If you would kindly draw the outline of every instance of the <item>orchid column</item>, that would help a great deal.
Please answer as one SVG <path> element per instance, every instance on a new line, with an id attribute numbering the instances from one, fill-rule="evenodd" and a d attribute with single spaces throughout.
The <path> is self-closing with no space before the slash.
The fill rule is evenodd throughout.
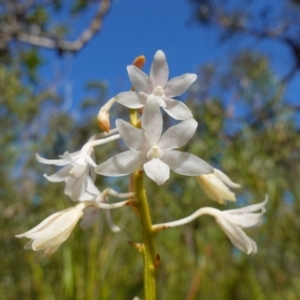
<path id="1" fill-rule="evenodd" d="M 70 154 L 66 152 L 58 160 L 49 160 L 37 155 L 37 160 L 44 164 L 52 164 L 64 167 L 51 176 L 44 175 L 51 182 L 66 182 L 65 194 L 78 204 L 74 207 L 53 214 L 31 230 L 16 237 L 26 237 L 30 239 L 24 248 L 37 251 L 36 262 L 45 256 L 50 257 L 69 236 L 78 221 L 82 218 L 81 226 L 85 229 L 93 225 L 98 219 L 98 213 L 100 209 L 109 210 L 131 205 L 138 213 L 141 223 L 143 235 L 143 243 L 131 243 L 144 257 L 144 287 L 146 300 L 156 300 L 156 273 L 159 263 L 159 256 L 156 251 L 155 234 L 161 230 L 184 225 L 203 215 L 209 215 L 213 217 L 236 247 L 248 254 L 257 252 L 256 243 L 241 229 L 258 225 L 261 221 L 267 200 L 261 203 L 234 210 L 221 211 L 215 208 L 205 207 L 200 208 L 190 215 L 179 220 L 171 222 L 153 225 L 144 186 L 144 173 L 161 187 L 170 177 L 170 170 L 182 175 L 195 177 L 207 195 L 222 204 L 227 200 L 236 201 L 235 195 L 228 187 L 236 188 L 241 187 L 232 181 L 221 171 L 213 167 L 193 154 L 173 150 L 183 146 L 192 139 L 198 125 L 189 108 L 185 104 L 173 98 L 184 93 L 197 78 L 195 74 L 187 74 L 168 80 L 169 72 L 165 54 L 160 50 L 155 53 L 149 76 L 143 72 L 137 67 L 138 63 L 128 66 L 127 70 L 133 87 L 131 91 L 121 93 L 111 99 L 101 108 L 97 117 L 99 124 L 107 132 L 90 138 L 80 151 Z M 96 173 L 105 176 L 130 176 L 131 182 L 128 193 L 120 193 L 108 188 L 101 193 L 95 184 Z M 129 150 L 118 154 L 97 165 L 94 156 L 94 147 L 119 139 L 123 140 Z M 116 128 L 110 131 L 109 111 L 115 103 L 119 103 L 129 108 L 131 122 L 129 123 L 121 119 L 116 119 Z M 179 122 L 163 132 L 163 113 Z M 107 195 L 113 195 L 127 200 L 109 204 Z M 108 222 L 113 231 L 120 231 L 119 227 L 113 224 L 108 212 Z"/>

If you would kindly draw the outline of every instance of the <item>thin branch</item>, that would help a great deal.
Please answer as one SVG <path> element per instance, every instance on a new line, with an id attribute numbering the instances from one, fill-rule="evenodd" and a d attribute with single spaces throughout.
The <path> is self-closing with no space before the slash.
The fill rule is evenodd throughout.
<path id="1" fill-rule="evenodd" d="M 26 32 L 19 31 L 6 24 L 6 26 L 2 27 L 2 32 L 4 28 L 6 33 L 7 34 L 15 35 L 15 38 L 20 41 L 31 45 L 49 49 L 56 49 L 62 52 L 71 52 L 75 53 L 82 49 L 94 36 L 102 27 L 102 22 L 103 18 L 109 10 L 110 6 L 110 0 L 102 0 L 99 4 L 97 11 L 94 17 L 91 21 L 88 28 L 85 29 L 78 38 L 74 41 L 68 41 L 57 38 L 58 39 L 42 36 L 34 35 L 30 33 Z M 6 30 L 9 28 L 11 30 Z"/>

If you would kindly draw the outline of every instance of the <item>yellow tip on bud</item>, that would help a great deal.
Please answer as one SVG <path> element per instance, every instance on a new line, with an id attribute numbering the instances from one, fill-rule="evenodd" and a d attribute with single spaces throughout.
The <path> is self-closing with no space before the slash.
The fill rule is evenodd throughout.
<path id="1" fill-rule="evenodd" d="M 142 69 L 145 64 L 146 60 L 145 56 L 141 55 L 137 57 L 136 57 L 133 62 L 133 65 L 140 69 Z"/>

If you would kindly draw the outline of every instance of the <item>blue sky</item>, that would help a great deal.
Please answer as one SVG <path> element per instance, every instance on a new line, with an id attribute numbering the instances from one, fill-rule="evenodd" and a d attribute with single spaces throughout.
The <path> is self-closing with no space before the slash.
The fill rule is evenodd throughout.
<path id="1" fill-rule="evenodd" d="M 292 57 L 286 48 L 272 41 L 261 41 L 251 38 L 238 39 L 238 45 L 233 42 L 222 44 L 218 41 L 217 29 L 208 27 L 204 28 L 192 21 L 192 12 L 193 6 L 189 4 L 187 0 L 114 0 L 110 10 L 105 19 L 101 32 L 81 51 L 76 56 L 70 55 L 64 59 L 62 64 L 55 63 L 57 57 L 55 53 L 48 52 L 47 58 L 51 69 L 57 71 L 58 64 L 63 75 L 62 86 L 67 87 L 65 91 L 72 100 L 72 109 L 82 100 L 86 94 L 84 87 L 86 82 L 93 79 L 106 81 L 108 85 L 108 98 L 131 87 L 127 74 L 126 67 L 137 56 L 142 54 L 146 56 L 147 62 L 144 72 L 148 72 L 154 53 L 159 49 L 164 51 L 168 60 L 170 71 L 170 78 L 188 72 L 196 72 L 199 67 L 209 62 L 225 62 L 228 56 L 233 54 L 238 47 L 249 47 L 261 50 L 271 58 L 272 66 L 277 73 L 282 76 L 287 73 L 292 62 Z M 289 99 L 297 99 L 299 74 L 291 83 L 287 93 Z M 74 33 L 85 27 L 93 13 L 89 11 L 80 23 L 74 23 Z"/>
<path id="2" fill-rule="evenodd" d="M 145 55 L 147 61 L 144 71 L 148 72 L 154 53 L 160 49 L 164 51 L 168 60 L 171 78 L 189 72 L 196 72 L 198 66 L 216 58 L 218 51 L 211 51 L 216 38 L 209 29 L 205 31 L 196 24 L 190 24 L 192 7 L 184 0 L 167 1 L 154 0 L 150 1 L 124 0 L 113 1 L 111 9 L 104 21 L 102 30 L 78 55 L 66 57 L 63 64 L 64 83 L 70 83 L 72 87 L 72 96 L 75 103 L 82 100 L 85 94 L 84 85 L 87 81 L 92 79 L 105 80 L 108 84 L 110 96 L 130 88 L 130 83 L 127 75 L 126 66 L 132 63 L 133 59 L 139 55 Z M 55 54 L 50 54 L 50 65 L 52 69 L 55 64 Z M 86 15 L 84 22 L 88 22 L 89 15 Z"/>

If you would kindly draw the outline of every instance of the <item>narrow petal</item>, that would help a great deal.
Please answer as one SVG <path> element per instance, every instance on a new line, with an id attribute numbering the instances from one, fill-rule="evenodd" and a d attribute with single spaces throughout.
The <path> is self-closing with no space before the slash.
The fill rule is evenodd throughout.
<path id="1" fill-rule="evenodd" d="M 159 185 L 163 184 L 168 178 L 169 180 L 170 171 L 169 166 L 163 162 L 159 159 L 151 159 L 151 160 L 144 164 L 144 169 L 147 176 L 153 180 Z"/>
<path id="2" fill-rule="evenodd" d="M 58 217 L 64 213 L 64 211 L 60 211 L 51 215 L 44 220 L 36 226 L 30 230 L 22 234 L 16 235 L 17 239 L 18 238 L 24 237 L 31 238 L 31 234 L 33 234 L 39 232 L 45 228 L 50 224 L 55 221 Z M 30 241 L 23 247 L 27 247 L 24 249 L 31 249 L 31 246 L 29 246 L 33 243 L 29 243 L 32 241 Z"/>
<path id="3" fill-rule="evenodd" d="M 186 74 L 176 77 L 167 82 L 166 86 L 165 86 L 164 90 L 166 97 L 174 97 L 182 95 L 191 85 L 197 78 L 197 74 L 187 73 Z"/>
<path id="4" fill-rule="evenodd" d="M 69 175 L 69 173 L 73 167 L 70 165 L 64 167 L 52 175 L 48 176 L 49 175 L 44 174 L 44 177 L 51 182 L 61 182 L 65 180 Z"/>
<path id="5" fill-rule="evenodd" d="M 163 109 L 173 118 L 177 120 L 184 120 L 189 119 L 193 117 L 191 110 L 183 103 L 177 100 L 176 100 L 169 98 L 165 98 L 166 107 L 164 108 Z"/>
<path id="6" fill-rule="evenodd" d="M 86 189 L 88 193 L 92 194 L 96 196 L 102 195 L 101 194 L 101 193 L 97 187 L 95 186 L 94 181 L 90 178 L 92 177 L 88 177 L 87 180 L 88 186 L 87 184 L 87 189 Z"/>
<path id="7" fill-rule="evenodd" d="M 142 117 L 142 128 L 146 137 L 147 137 L 148 141 L 151 146 L 155 145 L 157 143 L 161 136 L 163 124 L 163 120 L 159 105 L 155 99 L 149 99 L 145 105 Z"/>
<path id="8" fill-rule="evenodd" d="M 86 192 L 87 184 L 87 174 L 84 174 L 80 177 L 75 179 L 72 190 L 71 189 L 71 194 L 70 198 L 74 201 L 78 201 L 81 196 Z M 67 179 L 70 180 L 71 178 Z"/>
<path id="9" fill-rule="evenodd" d="M 264 201 L 260 203 L 247 206 L 236 209 L 228 210 L 226 210 L 226 213 L 235 214 L 242 214 L 251 212 L 255 212 L 260 211 L 263 213 L 267 210 L 265 210 L 265 205 L 266 205 L 268 201 L 268 197 L 266 194 Z"/>
<path id="10" fill-rule="evenodd" d="M 168 63 L 167 65 L 166 57 L 163 51 L 159 50 L 155 53 L 155 55 L 151 66 L 150 73 L 150 78 L 152 85 L 153 89 L 157 86 L 161 86 L 163 88 L 166 84 L 168 80 L 169 72 Z"/>
<path id="11" fill-rule="evenodd" d="M 146 159 L 146 153 L 132 150 L 129 150 L 116 155 L 112 157 L 106 161 L 102 163 L 95 168 L 95 172 L 102 175 L 107 176 L 120 176 L 127 175 L 133 172 L 140 167 L 140 166 Z"/>
<path id="12" fill-rule="evenodd" d="M 235 183 L 232 181 L 231 180 L 226 174 L 221 171 L 217 169 L 214 169 L 215 176 L 217 177 L 228 186 L 232 188 L 239 188 L 242 186 L 239 184 Z"/>
<path id="13" fill-rule="evenodd" d="M 147 140 L 142 130 L 138 129 L 127 122 L 124 121 L 120 119 L 116 119 L 116 127 L 117 127 L 120 134 L 127 147 L 132 150 L 141 150 L 146 147 L 147 147 Z"/>
<path id="14" fill-rule="evenodd" d="M 257 247 L 255 242 L 243 232 L 244 231 L 223 217 L 221 216 L 220 216 L 216 218 L 216 221 L 221 227 L 233 244 L 239 249 L 244 252 L 248 254 L 255 253 L 257 252 Z"/>
<path id="15" fill-rule="evenodd" d="M 184 145 L 191 139 L 195 132 L 197 128 L 198 123 L 193 119 L 189 119 L 169 128 L 162 136 L 157 145 L 162 149 L 170 149 L 182 147 Z"/>
<path id="16" fill-rule="evenodd" d="M 130 78 L 130 80 L 133 86 L 136 90 L 141 91 L 147 94 L 149 94 L 151 90 L 151 84 L 149 76 L 142 71 L 138 68 L 133 65 L 128 65 L 127 68 L 128 74 Z"/>
<path id="17" fill-rule="evenodd" d="M 208 174 L 213 172 L 213 167 L 212 167 L 207 163 L 201 159 L 191 154 L 183 152 L 181 152 L 173 150 L 165 150 L 164 153 L 164 157 L 160 159 L 167 164 L 170 168 L 170 169 L 179 174 L 185 175 L 188 176 L 196 176 L 204 174 Z"/>
<path id="18" fill-rule="evenodd" d="M 143 107 L 146 102 L 147 97 L 145 94 L 131 91 L 127 91 L 129 92 L 123 92 L 117 95 L 115 98 L 117 102 L 129 108 L 135 109 Z"/>
<path id="19" fill-rule="evenodd" d="M 62 159 L 46 159 L 42 157 L 38 154 L 36 153 L 35 155 L 37 160 L 41 163 L 44 164 L 55 165 L 60 166 L 67 165 L 68 163 Z"/>

